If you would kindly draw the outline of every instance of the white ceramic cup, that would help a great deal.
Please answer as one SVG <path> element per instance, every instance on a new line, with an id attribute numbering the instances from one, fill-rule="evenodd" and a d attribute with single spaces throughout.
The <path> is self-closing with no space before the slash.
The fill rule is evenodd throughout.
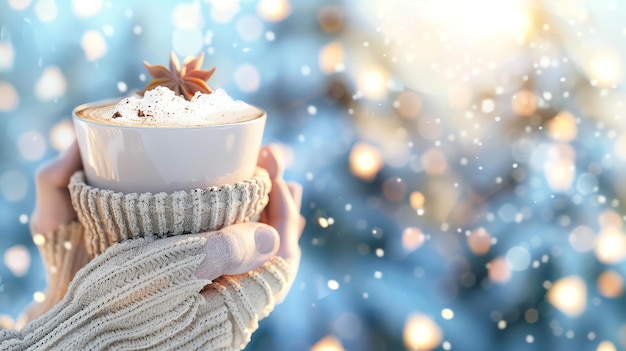
<path id="1" fill-rule="evenodd" d="M 262 137 L 267 116 L 261 109 L 258 116 L 248 121 L 196 127 L 155 127 L 123 126 L 81 118 L 76 112 L 89 107 L 115 104 L 118 100 L 105 100 L 78 106 L 73 110 L 73 121 L 87 183 L 92 186 L 124 193 L 154 193 L 196 189 L 235 183 L 253 177 L 262 141 Z"/>

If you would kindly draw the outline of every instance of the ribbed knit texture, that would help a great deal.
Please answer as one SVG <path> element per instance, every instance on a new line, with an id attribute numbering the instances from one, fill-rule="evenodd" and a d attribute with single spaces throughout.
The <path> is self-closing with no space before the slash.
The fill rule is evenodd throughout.
<path id="1" fill-rule="evenodd" d="M 161 193 L 125 194 L 97 188 L 87 185 L 82 171 L 74 173 L 70 181 L 69 188 L 73 206 L 78 214 L 80 222 L 86 226 L 86 249 L 92 257 L 99 255 L 111 245 L 126 239 L 155 235 L 163 237 L 188 233 L 198 233 L 214 230 L 237 223 L 249 221 L 259 215 L 268 202 L 271 182 L 267 171 L 258 167 L 252 179 L 239 182 L 235 184 L 188 191 L 179 191 L 171 194 Z"/>
<path id="2" fill-rule="evenodd" d="M 60 227 L 57 231 L 49 233 L 32 233 L 33 237 L 37 236 L 36 243 L 45 265 L 48 283 L 44 301 L 32 305 L 19 317 L 16 327 L 20 328 L 25 324 L 46 312 L 60 301 L 65 294 L 69 284 L 78 270 L 79 270 L 88 263 L 90 259 L 84 247 L 84 228 L 78 221 L 73 221 Z"/>
<path id="3" fill-rule="evenodd" d="M 221 278 L 213 282 L 196 278 L 193 274 L 204 257 L 201 250 L 207 241 L 204 237 L 192 235 L 184 238 L 157 239 L 155 236 L 126 241 L 111 247 L 78 272 L 69 287 L 64 299 L 45 315 L 27 325 L 21 331 L 0 329 L 0 350 L 128 350 L 132 349 L 163 350 L 179 349 L 188 350 L 240 350 L 249 342 L 251 332 L 257 328 L 259 320 L 274 307 L 273 296 L 283 289 L 290 270 L 282 259 L 275 257 L 255 271 L 240 275 Z"/>

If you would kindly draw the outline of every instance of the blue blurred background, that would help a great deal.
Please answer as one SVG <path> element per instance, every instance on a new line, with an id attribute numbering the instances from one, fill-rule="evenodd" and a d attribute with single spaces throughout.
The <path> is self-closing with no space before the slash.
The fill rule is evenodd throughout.
<path id="1" fill-rule="evenodd" d="M 626 190 L 626 135 L 625 122 L 626 2 L 615 0 L 372 0 L 316 1 L 294 0 L 114 1 L 106 0 L 7 0 L 0 2 L 0 321 L 5 324 L 46 289 L 42 262 L 29 236 L 28 223 L 34 200 L 33 176 L 37 167 L 68 146 L 74 137 L 70 116 L 73 107 L 84 102 L 124 95 L 147 84 L 143 62 L 167 64 L 170 49 L 181 57 L 206 53 L 204 68 L 218 67 L 209 86 L 225 88 L 231 95 L 266 109 L 270 115 L 264 141 L 282 143 L 291 156 L 288 177 L 305 185 L 303 213 L 308 223 L 301 242 L 304 260 L 290 296 L 259 328 L 247 350 L 586 350 L 609 351 L 626 349 L 626 302 L 624 295 L 626 240 L 623 225 Z"/>

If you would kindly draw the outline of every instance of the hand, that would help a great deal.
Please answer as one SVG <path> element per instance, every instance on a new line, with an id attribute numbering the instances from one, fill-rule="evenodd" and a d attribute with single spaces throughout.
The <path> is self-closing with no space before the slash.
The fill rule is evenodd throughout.
<path id="1" fill-rule="evenodd" d="M 250 222 L 233 225 L 217 231 L 158 239 L 153 236 L 128 240 L 112 246 L 81 269 L 72 281 L 63 300 L 47 313 L 27 325 L 20 331 L 0 332 L 0 349 L 105 349 L 112 348 L 201 349 L 242 349 L 249 340 L 251 332 L 258 328 L 258 320 L 266 315 L 274 306 L 274 296 L 279 295 L 293 278 L 291 268 L 278 258 L 271 258 L 279 249 L 277 232 L 266 224 Z M 251 268 L 268 261 L 262 268 L 247 272 Z"/>
<path id="2" fill-rule="evenodd" d="M 81 168 L 81 161 L 78 146 L 75 140 L 71 146 L 56 158 L 48 162 L 38 169 L 35 178 L 36 197 L 35 208 L 31 216 L 31 226 L 33 233 L 40 233 L 44 235 L 57 230 L 60 226 L 69 222 L 76 218 L 76 213 L 72 206 L 68 189 L 69 180 L 73 173 Z"/>
<path id="3" fill-rule="evenodd" d="M 270 145 L 261 149 L 258 164 L 267 170 L 272 181 L 272 189 L 269 195 L 269 203 L 261 215 L 261 221 L 273 227 L 278 231 L 280 239 L 280 246 L 277 253 L 290 267 L 293 273 L 288 283 L 288 288 L 283 290 L 281 295 L 276 297 L 278 303 L 282 302 L 295 278 L 301 258 L 301 250 L 298 243 L 305 225 L 305 219 L 300 215 L 302 196 L 302 186 L 293 182 L 286 182 L 282 177 L 285 168 L 283 155 L 277 145 Z"/>

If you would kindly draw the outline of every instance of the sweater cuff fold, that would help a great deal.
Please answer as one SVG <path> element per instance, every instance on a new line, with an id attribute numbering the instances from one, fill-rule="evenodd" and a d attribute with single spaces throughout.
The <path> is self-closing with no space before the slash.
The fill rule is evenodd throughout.
<path id="1" fill-rule="evenodd" d="M 115 243 L 128 239 L 156 235 L 160 237 L 202 232 L 216 230 L 234 224 L 252 220 L 260 214 L 269 201 L 269 193 L 271 189 L 271 181 L 265 169 L 257 167 L 255 174 L 251 179 L 216 187 L 175 192 L 170 194 L 164 193 L 131 193 L 127 194 L 93 187 L 86 184 L 84 173 L 80 170 L 73 175 L 68 186 L 73 206 L 77 213 L 80 221 L 86 228 L 86 248 L 91 257 L 95 257 Z"/>

